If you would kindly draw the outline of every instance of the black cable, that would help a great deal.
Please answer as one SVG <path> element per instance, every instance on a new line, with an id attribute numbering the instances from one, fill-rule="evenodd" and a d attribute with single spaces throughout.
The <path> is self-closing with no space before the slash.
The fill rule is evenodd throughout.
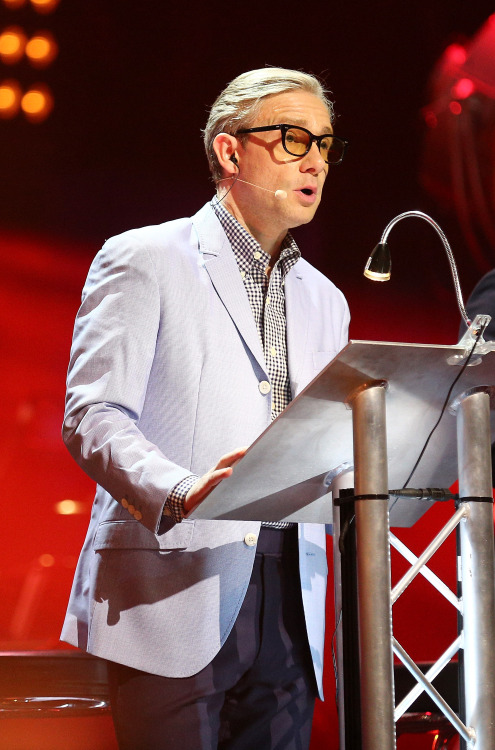
<path id="1" fill-rule="evenodd" d="M 408 477 L 404 483 L 402 489 L 405 489 L 408 485 L 420 462 L 434 433 L 438 426 L 442 418 L 451 396 L 453 389 L 467 367 L 471 359 L 477 345 L 486 327 L 486 325 L 480 328 L 475 341 L 470 352 L 460 370 L 451 385 L 448 392 L 441 410 L 440 415 L 437 421 L 430 432 L 414 466 Z"/>
<path id="2" fill-rule="evenodd" d="M 214 197 L 216 201 L 215 205 L 219 205 L 227 196 L 234 186 L 238 179 L 240 174 L 240 170 L 238 168 L 238 172 L 226 178 L 223 178 L 217 181 L 217 186 L 219 182 L 225 181 L 229 179 L 234 180 L 230 186 L 222 197 L 220 199 L 216 194 Z"/>
<path id="3" fill-rule="evenodd" d="M 339 612 L 338 618 L 336 624 L 331 640 L 331 650 L 336 690 L 335 699 L 338 710 L 338 705 L 340 689 L 336 651 L 336 640 L 337 634 L 342 618 L 342 607 Z"/>

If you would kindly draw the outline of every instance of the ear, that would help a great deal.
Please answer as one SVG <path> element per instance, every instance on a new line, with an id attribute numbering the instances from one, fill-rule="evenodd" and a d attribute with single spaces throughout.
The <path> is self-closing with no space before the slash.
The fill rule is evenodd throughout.
<path id="1" fill-rule="evenodd" d="M 238 172 L 239 155 L 238 151 L 239 141 L 235 136 L 222 132 L 217 135 L 213 142 L 213 148 L 223 172 L 227 176 L 232 176 Z M 232 157 L 234 157 L 237 161 L 233 162 Z"/>

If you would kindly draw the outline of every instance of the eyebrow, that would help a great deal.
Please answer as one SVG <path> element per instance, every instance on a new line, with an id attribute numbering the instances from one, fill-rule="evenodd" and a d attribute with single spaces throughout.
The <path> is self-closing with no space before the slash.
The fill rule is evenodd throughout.
<path id="1" fill-rule="evenodd" d="M 283 122 L 278 122 L 275 124 L 283 124 L 286 122 L 289 124 L 302 127 L 308 130 L 310 129 L 307 126 L 304 121 L 298 118 L 294 118 L 289 122 L 285 121 Z M 333 135 L 333 130 L 331 125 L 327 127 L 329 128 L 328 133 L 329 135 Z M 321 133 L 323 134 L 327 134 L 326 131 L 325 133 Z"/>

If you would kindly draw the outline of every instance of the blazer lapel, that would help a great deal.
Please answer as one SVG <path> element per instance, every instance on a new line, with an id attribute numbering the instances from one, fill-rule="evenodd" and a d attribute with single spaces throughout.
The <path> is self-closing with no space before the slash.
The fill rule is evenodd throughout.
<path id="1" fill-rule="evenodd" d="M 232 248 L 220 224 L 208 203 L 193 218 L 193 223 L 197 231 L 206 269 L 218 295 L 222 301 L 246 345 L 266 376 L 266 365 L 261 343 L 247 295 Z"/>
<path id="2" fill-rule="evenodd" d="M 301 389 L 301 378 L 308 336 L 309 317 L 308 312 L 308 300 L 302 271 L 299 267 L 301 263 L 297 263 L 288 273 L 285 279 L 286 320 L 288 366 L 292 397 L 294 398 Z"/>

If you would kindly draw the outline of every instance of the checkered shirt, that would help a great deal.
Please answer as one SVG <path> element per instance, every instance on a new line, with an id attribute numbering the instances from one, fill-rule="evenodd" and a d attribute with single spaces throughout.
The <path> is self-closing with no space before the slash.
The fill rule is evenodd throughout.
<path id="1" fill-rule="evenodd" d="M 278 260 L 269 273 L 270 255 L 264 251 L 255 239 L 215 197 L 211 204 L 228 238 L 235 256 L 252 311 L 262 346 L 271 386 L 272 407 L 271 411 L 272 421 L 290 403 L 291 395 L 287 358 L 285 300 L 284 281 L 288 272 L 297 262 L 301 256 L 300 250 L 289 232 L 284 239 Z M 177 522 L 183 518 L 183 504 L 186 494 L 197 478 L 191 474 L 169 491 L 163 514 L 170 515 Z M 283 528 L 292 524 L 274 522 L 267 525 Z"/>
<path id="2" fill-rule="evenodd" d="M 292 236 L 288 233 L 283 241 L 280 255 L 269 276 L 266 272 L 270 262 L 270 256 L 262 250 L 255 238 L 245 229 L 239 223 L 222 204 L 214 200 L 212 206 L 230 242 L 239 267 L 263 349 L 272 391 L 272 420 L 287 406 L 291 399 L 291 394 L 287 362 L 286 327 L 284 281 L 285 277 L 301 256 L 300 252 Z"/>

